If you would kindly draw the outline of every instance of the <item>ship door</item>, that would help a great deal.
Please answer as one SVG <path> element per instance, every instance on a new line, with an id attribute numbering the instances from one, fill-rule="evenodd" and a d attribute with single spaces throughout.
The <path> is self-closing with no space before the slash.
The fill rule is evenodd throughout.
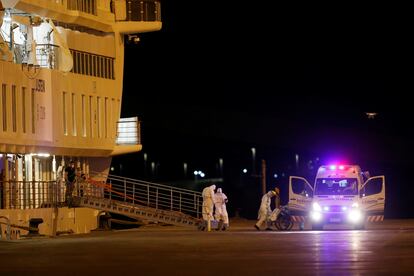
<path id="1" fill-rule="evenodd" d="M 289 176 L 289 199 L 288 204 L 289 210 L 303 212 L 309 212 L 313 197 L 313 188 L 306 179 L 301 177 L 295 176 Z"/>

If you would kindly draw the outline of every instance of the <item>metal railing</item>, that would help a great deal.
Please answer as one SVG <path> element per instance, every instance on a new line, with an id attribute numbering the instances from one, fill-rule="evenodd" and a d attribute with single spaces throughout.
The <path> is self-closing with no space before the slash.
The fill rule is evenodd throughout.
<path id="1" fill-rule="evenodd" d="M 37 44 L 36 47 L 36 58 L 39 66 L 42 67 L 51 69 L 55 69 L 58 67 L 57 60 L 57 55 L 59 50 L 59 46 L 51 44 Z"/>
<path id="2" fill-rule="evenodd" d="M 134 179 L 111 175 L 107 176 L 99 174 L 95 174 L 88 178 L 77 177 L 72 195 L 82 197 L 104 198 L 163 210 L 179 212 L 199 218 L 201 217 L 202 197 L 200 192 L 149 182 Z M 64 206 L 66 186 L 63 180 L 56 181 L 4 181 L 0 182 L 0 200 L 2 209 L 22 209 L 49 208 L 55 206 Z M 107 179 L 100 181 L 92 179 Z"/>
<path id="3" fill-rule="evenodd" d="M 59 49 L 59 46 L 51 44 L 36 44 L 36 60 L 37 64 L 33 64 L 33 65 L 44 68 L 55 69 L 58 67 L 58 61 L 57 57 Z M 29 57 L 29 53 L 25 45 L 17 44 L 13 44 L 16 59 L 15 60 L 17 64 L 27 64 Z"/>
<path id="4" fill-rule="evenodd" d="M 3 239 L 3 235 L 2 226 L 1 226 L 2 224 L 6 225 L 6 228 L 4 234 L 5 234 L 5 238 L 6 240 L 10 240 L 11 238 L 11 225 L 10 220 L 9 218 L 4 216 L 0 216 L 0 220 L 4 219 L 6 221 L 4 222 L 0 221 L 0 240 Z"/>
<path id="5" fill-rule="evenodd" d="M 126 21 L 161 21 L 161 6 L 159 1 L 149 0 L 126 0 Z"/>
<path id="6" fill-rule="evenodd" d="M 61 183 L 54 181 L 0 181 L 0 187 L 1 201 L 0 207 L 3 209 L 30 209 L 46 207 L 64 202 L 65 186 L 63 182 Z"/>
<path id="7" fill-rule="evenodd" d="M 70 10 L 74 10 L 83 12 L 95 15 L 97 15 L 97 4 L 96 0 L 67 0 L 67 8 Z"/>
<path id="8" fill-rule="evenodd" d="M 83 192 L 85 197 L 89 193 L 101 195 L 104 189 L 104 197 L 110 199 L 149 207 L 157 209 L 180 212 L 199 218 L 201 215 L 202 197 L 200 192 L 179 188 L 169 186 L 140 180 L 111 175 L 109 175 L 106 182 L 95 182 L 87 188 L 98 189 L 97 191 L 90 190 L 84 190 Z"/>

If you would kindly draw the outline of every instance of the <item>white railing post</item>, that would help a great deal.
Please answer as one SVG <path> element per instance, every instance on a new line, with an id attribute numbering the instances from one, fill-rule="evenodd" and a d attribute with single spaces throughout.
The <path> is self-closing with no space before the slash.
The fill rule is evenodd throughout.
<path id="1" fill-rule="evenodd" d="M 147 206 L 151 205 L 149 204 L 150 202 L 150 198 L 149 200 L 150 193 L 149 186 L 147 183 Z"/>
<path id="2" fill-rule="evenodd" d="M 135 204 L 135 185 L 137 184 L 133 183 L 133 190 L 132 192 L 133 202 L 131 203 Z"/>
<path id="3" fill-rule="evenodd" d="M 126 202 L 127 197 L 126 188 L 126 181 L 124 178 L 124 201 Z"/>
<path id="4" fill-rule="evenodd" d="M 171 201 L 170 199 L 171 204 L 170 209 L 171 210 L 173 210 L 173 192 L 171 187 L 170 192 Z"/>

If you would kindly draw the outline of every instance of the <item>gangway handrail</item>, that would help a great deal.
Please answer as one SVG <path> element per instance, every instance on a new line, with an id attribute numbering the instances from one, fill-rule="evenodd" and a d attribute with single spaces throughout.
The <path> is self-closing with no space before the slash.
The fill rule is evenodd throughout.
<path id="1" fill-rule="evenodd" d="M 7 224 L 6 235 L 6 240 L 11 240 L 11 226 L 10 219 L 8 217 L 4 216 L 0 216 L 0 219 L 6 219 L 7 222 L 5 223 L 0 221 L 0 224 L 5 224 L 6 226 Z M 2 234 L 1 225 L 0 226 L 0 237 L 2 237 Z"/>
<path id="2" fill-rule="evenodd" d="M 201 215 L 202 197 L 201 192 L 145 181 L 124 177 L 113 175 L 108 175 L 101 173 L 92 173 L 86 178 L 84 182 L 77 185 L 79 195 L 90 198 L 105 198 L 122 202 L 127 202 L 162 210 L 173 211 L 177 211 L 187 215 L 191 214 L 199 219 Z"/>
<path id="3" fill-rule="evenodd" d="M 168 189 L 170 189 L 172 188 L 176 190 L 185 191 L 192 193 L 201 194 L 199 195 L 203 194 L 201 192 L 188 189 L 181 188 L 177 187 L 173 187 L 168 185 L 141 180 L 125 177 L 115 175 L 111 174 L 105 174 L 97 172 L 92 171 L 93 174 L 91 175 L 96 176 L 100 176 L 104 177 L 108 179 L 125 180 L 127 180 L 131 182 L 138 183 L 149 184 L 155 186 L 164 187 Z"/>

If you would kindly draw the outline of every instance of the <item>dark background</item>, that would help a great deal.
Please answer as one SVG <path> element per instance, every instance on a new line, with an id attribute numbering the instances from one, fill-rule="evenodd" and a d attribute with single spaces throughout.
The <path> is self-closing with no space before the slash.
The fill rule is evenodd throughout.
<path id="1" fill-rule="evenodd" d="M 198 1 L 162 1 L 162 31 L 140 35 L 140 44 L 126 44 L 124 87 L 122 117 L 138 116 L 142 122 L 142 152 L 113 158 L 114 174 L 181 186 L 201 191 L 208 183 L 194 181 L 193 170 L 201 170 L 206 173 L 206 178 L 223 178 L 225 182 L 216 184 L 228 195 L 230 216 L 237 210 L 244 217 L 254 218 L 260 203 L 261 189 L 259 177 L 262 159 L 266 161 L 267 173 L 267 190 L 277 186 L 281 187 L 283 204 L 287 201 L 288 175 L 304 175 L 312 183 L 318 165 L 335 163 L 358 164 L 373 175 L 386 175 L 386 217 L 402 218 L 414 216 L 414 207 L 411 203 L 414 189 L 410 181 L 412 166 L 412 102 L 404 79 L 408 74 L 405 68 L 404 44 L 399 44 L 397 24 L 391 18 L 394 12 L 386 7 L 372 6 L 303 6 L 296 4 L 289 6 L 263 2 L 225 1 L 212 2 Z M 366 112 L 378 112 L 374 119 L 368 119 Z M 183 162 L 188 163 L 188 174 L 184 175 Z M 251 147 L 256 149 L 255 163 L 252 159 Z M 219 158 L 223 158 L 223 170 L 218 166 Z M 296 153 L 300 158 L 297 166 L 295 159 Z M 144 162 L 144 152 L 149 158 Z M 151 170 L 151 161 L 156 166 Z"/>

